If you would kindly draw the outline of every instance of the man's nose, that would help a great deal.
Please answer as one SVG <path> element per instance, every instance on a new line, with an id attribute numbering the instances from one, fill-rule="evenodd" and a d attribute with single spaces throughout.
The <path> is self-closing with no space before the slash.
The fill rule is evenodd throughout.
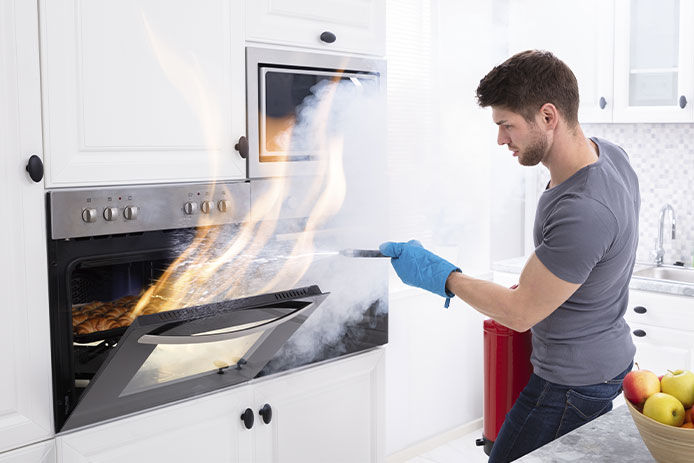
<path id="1" fill-rule="evenodd" d="M 498 131 L 497 142 L 500 145 L 502 145 L 510 143 L 510 139 L 503 133 L 503 129 L 500 127 Z"/>

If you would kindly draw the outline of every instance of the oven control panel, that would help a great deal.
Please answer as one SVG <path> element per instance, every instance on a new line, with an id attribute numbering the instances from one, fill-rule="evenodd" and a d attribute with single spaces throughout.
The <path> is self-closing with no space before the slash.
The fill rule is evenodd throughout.
<path id="1" fill-rule="evenodd" d="M 62 239 L 203 226 L 239 223 L 249 220 L 251 195 L 249 181 L 234 182 L 152 185 L 65 189 L 49 191 L 48 196 L 52 239 Z"/>

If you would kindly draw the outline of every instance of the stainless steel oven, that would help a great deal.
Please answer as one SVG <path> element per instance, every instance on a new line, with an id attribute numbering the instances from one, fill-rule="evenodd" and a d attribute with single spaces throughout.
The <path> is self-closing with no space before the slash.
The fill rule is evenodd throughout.
<path id="1" fill-rule="evenodd" d="M 343 124 L 339 112 L 344 111 L 348 101 L 361 100 L 363 106 L 358 110 L 367 115 L 382 111 L 385 92 L 386 72 L 385 60 L 358 58 L 338 55 L 291 51 L 276 49 L 247 47 L 246 52 L 247 73 L 248 157 L 248 170 L 250 178 L 316 174 L 319 159 L 327 148 L 319 142 L 323 137 L 312 136 L 317 124 L 324 132 L 340 135 L 350 128 Z M 385 127 L 381 120 L 376 124 L 365 124 L 357 131 L 380 131 L 384 134 Z M 334 105 L 334 100 L 341 98 L 345 101 Z M 380 146 L 372 146 L 377 151 Z"/>
<path id="2" fill-rule="evenodd" d="M 280 198 L 276 214 L 269 213 L 267 194 L 275 184 L 262 180 L 244 180 L 214 184 L 198 183 L 62 189 L 47 192 L 49 282 L 55 426 L 57 431 L 71 430 L 240 383 L 258 377 L 364 350 L 387 342 L 387 299 L 386 268 L 372 259 L 365 263 L 342 257 L 334 251 L 347 244 L 359 244 L 360 232 L 343 224 L 363 220 L 365 230 L 376 226 L 368 217 L 351 212 L 340 220 L 340 213 L 320 227 L 309 226 L 310 216 L 283 205 L 288 195 L 283 191 L 274 195 Z M 309 232 L 311 251 L 306 251 Z"/>

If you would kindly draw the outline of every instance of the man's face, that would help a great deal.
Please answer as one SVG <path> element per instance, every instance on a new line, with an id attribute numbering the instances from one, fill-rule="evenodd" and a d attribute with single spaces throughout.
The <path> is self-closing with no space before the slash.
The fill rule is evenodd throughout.
<path id="1" fill-rule="evenodd" d="M 492 113 L 493 119 L 499 128 L 497 140 L 499 145 L 507 145 L 512 152 L 514 157 L 518 157 L 519 163 L 526 166 L 532 166 L 536 165 L 542 161 L 548 149 L 549 143 L 547 136 L 535 122 L 529 122 L 521 115 L 512 111 L 495 107 L 492 107 Z"/>

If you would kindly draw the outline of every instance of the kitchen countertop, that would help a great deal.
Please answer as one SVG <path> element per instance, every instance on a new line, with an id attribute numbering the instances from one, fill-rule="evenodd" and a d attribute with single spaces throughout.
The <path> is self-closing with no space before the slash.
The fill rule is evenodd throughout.
<path id="1" fill-rule="evenodd" d="M 539 448 L 516 461 L 523 463 L 557 463 L 580 462 L 612 462 L 627 461 L 631 463 L 650 463 L 655 462 L 640 436 L 626 405 L 622 405 L 583 426 Z"/>
<path id="2" fill-rule="evenodd" d="M 632 278 L 629 285 L 630 289 L 649 291 L 685 296 L 694 297 L 694 285 L 667 281 L 636 278 Z M 495 271 L 511 273 L 520 273 L 528 258 L 527 256 L 523 256 L 495 262 L 492 265 L 492 270 Z M 649 266 L 646 264 L 636 263 L 635 270 Z"/>

